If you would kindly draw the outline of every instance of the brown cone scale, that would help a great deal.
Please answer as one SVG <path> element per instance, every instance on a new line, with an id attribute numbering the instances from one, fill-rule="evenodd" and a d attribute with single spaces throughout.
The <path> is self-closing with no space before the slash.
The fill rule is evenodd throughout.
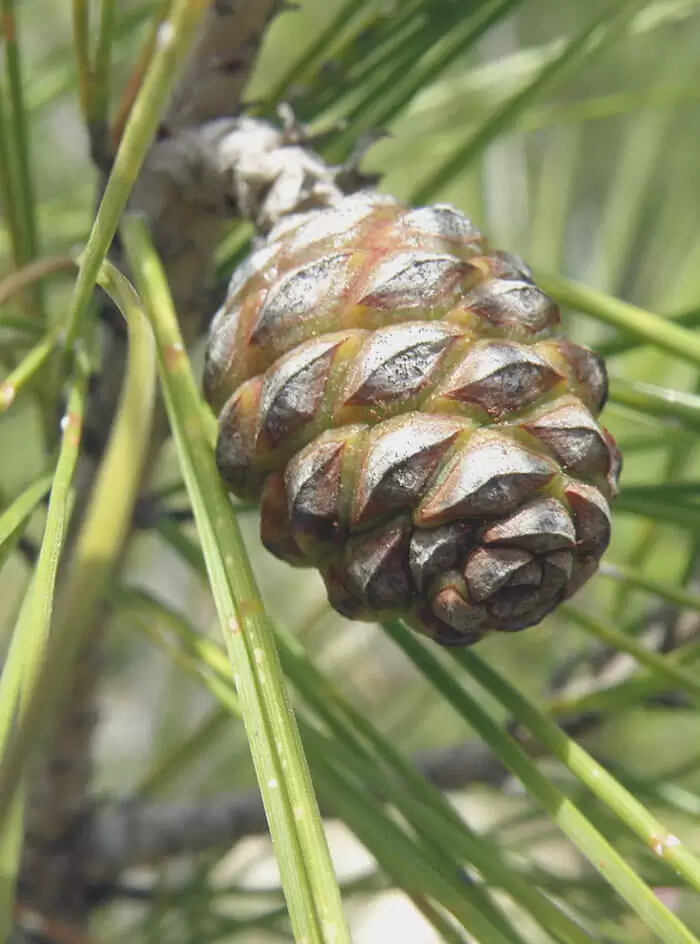
<path id="1" fill-rule="evenodd" d="M 331 604 L 346 617 L 370 621 L 398 615 L 442 645 L 471 645 L 490 631 L 517 631 L 537 623 L 585 583 L 594 572 L 610 538 L 610 502 L 615 498 L 621 462 L 616 444 L 596 419 L 606 400 L 606 371 L 602 360 L 590 350 L 552 336 L 560 314 L 518 258 L 491 249 L 476 228 L 454 208 L 442 205 L 412 209 L 388 197 L 359 193 L 332 207 L 286 218 L 233 276 L 227 301 L 214 320 L 205 365 L 205 395 L 219 415 L 218 468 L 232 494 L 262 501 L 261 539 L 272 553 L 294 565 L 317 567 L 325 580 Z"/>

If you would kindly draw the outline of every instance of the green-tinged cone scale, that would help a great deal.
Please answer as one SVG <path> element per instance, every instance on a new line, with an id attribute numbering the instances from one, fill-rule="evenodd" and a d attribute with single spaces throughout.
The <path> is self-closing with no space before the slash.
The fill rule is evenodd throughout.
<path id="1" fill-rule="evenodd" d="M 610 539 L 610 502 L 616 495 L 621 459 L 613 439 L 596 421 L 606 397 L 606 370 L 600 358 L 588 349 L 553 336 L 560 319 L 558 306 L 536 286 L 521 259 L 490 248 L 478 230 L 455 209 L 445 204 L 413 209 L 389 197 L 365 193 L 347 197 L 332 207 L 285 218 L 233 276 L 225 304 L 213 322 L 205 371 L 205 395 L 219 415 L 218 466 L 228 488 L 239 498 L 261 500 L 261 537 L 269 551 L 292 564 L 319 568 L 331 603 L 345 617 L 373 621 L 398 615 L 443 646 L 470 645 L 490 631 L 517 631 L 536 624 L 592 576 Z"/>

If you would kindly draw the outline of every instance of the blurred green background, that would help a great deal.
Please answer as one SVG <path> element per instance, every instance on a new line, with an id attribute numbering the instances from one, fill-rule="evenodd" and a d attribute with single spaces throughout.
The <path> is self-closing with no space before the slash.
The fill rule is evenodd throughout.
<path id="1" fill-rule="evenodd" d="M 452 202 L 474 219 L 496 246 L 518 253 L 537 270 L 558 273 L 667 316 L 700 306 L 700 2 L 637 3 L 638 11 L 598 53 L 576 61 L 483 147 L 467 154 L 450 179 L 438 181 L 432 197 Z M 326 153 L 342 160 L 359 134 L 379 129 L 390 133 L 369 149 L 362 168 L 382 174 L 381 189 L 410 200 L 460 148 L 597 14 L 603 30 L 618 0 L 525 0 L 463 54 L 441 67 L 453 30 L 462 0 L 412 4 L 425 12 L 422 28 L 436 41 L 397 32 L 372 55 L 361 55 L 400 7 L 400 0 L 355 5 L 364 23 L 348 48 L 342 32 L 328 37 L 326 63 L 287 89 L 284 96 L 311 128 L 333 132 Z M 288 569 L 261 550 L 254 511 L 243 516 L 247 545 L 271 613 L 301 634 L 320 662 L 373 720 L 408 751 L 449 745 L 469 736 L 460 720 L 373 625 L 347 623 L 328 611 L 319 579 Z M 19 10 L 42 253 L 59 253 L 85 242 L 92 221 L 97 181 L 78 107 L 68 2 L 25 0 Z M 211 698 L 135 633 L 126 616 L 118 617 L 108 639 L 96 789 L 126 792 L 151 770 L 154 761 L 211 709 Z M 695 575 L 698 535 L 649 504 L 643 514 L 623 502 L 627 489 L 684 481 L 700 481 L 696 436 L 680 425 L 613 402 L 603 417 L 624 451 L 623 494 L 607 562 L 630 562 L 655 579 L 677 586 Z M 668 823 L 677 815 L 700 842 L 700 719 L 695 711 L 641 706 L 612 713 L 586 743 L 630 783 L 647 783 L 649 799 L 658 785 L 672 779 L 698 804 L 691 810 L 663 810 Z M 479 650 L 528 693 L 545 694 L 556 666 L 591 645 L 582 632 L 558 615 L 522 635 L 484 641 Z M 581 865 L 522 795 L 474 788 L 459 803 L 479 826 L 489 824 L 514 851 L 580 874 Z M 129 557 L 128 576 L 183 610 L 202 631 L 216 633 L 212 604 L 202 584 L 160 533 L 140 535 Z M 263 103 L 306 48 L 335 20 L 340 0 L 302 0 L 299 10 L 279 17 L 268 37 L 248 98 Z M 39 411 L 25 396 L 0 418 L 0 496 L 5 504 L 44 469 Z M 170 794 L 210 793 L 254 783 L 243 732 L 232 723 Z M 605 616 L 632 633 L 644 630 L 659 609 L 647 595 L 602 576 L 594 578 L 575 601 L 580 610 Z M 609 359 L 611 377 L 697 393 L 697 371 L 648 347 Z M 123 88 L 156 3 L 123 2 L 119 5 L 112 88 Z M 18 553 L 0 573 L 0 628 L 7 641 L 27 577 L 27 565 Z M 614 334 L 575 311 L 566 311 L 563 326 L 568 337 L 594 347 L 607 344 Z M 610 940 L 651 941 L 652 937 L 631 919 L 616 938 L 617 905 L 608 896 L 600 898 L 601 916 L 611 918 Z M 413 64 L 428 77 L 387 122 L 383 112 L 409 81 Z M 71 284 L 68 276 L 53 279 L 46 294 L 54 318 L 64 312 Z M 685 922 L 700 933 L 700 901 L 686 891 L 677 902 Z M 8 372 L 18 339 L 0 324 L 0 377 Z M 156 486 L 178 480 L 177 464 L 168 452 L 157 473 Z M 11 268 L 7 232 L 0 227 L 0 273 Z M 380 940 L 359 909 L 358 942 Z M 232 267 L 224 248 L 217 268 L 220 279 Z M 411 941 L 409 927 L 390 940 Z M 39 539 L 42 525 L 38 516 L 30 530 Z M 697 493 L 689 491 L 682 500 L 695 503 Z"/>

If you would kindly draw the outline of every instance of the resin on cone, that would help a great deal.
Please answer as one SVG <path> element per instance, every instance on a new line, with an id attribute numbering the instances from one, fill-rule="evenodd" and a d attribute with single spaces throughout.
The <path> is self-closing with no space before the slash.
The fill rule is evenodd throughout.
<path id="1" fill-rule="evenodd" d="M 229 490 L 239 498 L 261 500 L 261 537 L 270 552 L 294 565 L 316 567 L 323 576 L 332 606 L 349 618 L 374 621 L 397 615 L 442 645 L 470 645 L 490 631 L 518 631 L 537 623 L 592 576 L 610 539 L 610 501 L 616 496 L 621 457 L 612 438 L 596 421 L 606 397 L 606 370 L 594 352 L 553 336 L 559 309 L 535 284 L 521 259 L 491 249 L 476 228 L 452 206 L 439 205 L 413 209 L 391 198 L 366 193 L 348 197 L 333 207 L 284 219 L 233 276 L 226 303 L 214 319 L 205 368 L 205 396 L 219 415 L 218 466 Z"/>

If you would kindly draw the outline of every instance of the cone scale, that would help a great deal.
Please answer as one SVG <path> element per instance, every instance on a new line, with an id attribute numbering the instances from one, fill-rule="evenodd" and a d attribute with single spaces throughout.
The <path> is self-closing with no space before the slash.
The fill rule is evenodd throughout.
<path id="1" fill-rule="evenodd" d="M 205 396 L 219 416 L 218 468 L 230 492 L 241 499 L 261 501 L 261 538 L 270 552 L 294 565 L 318 568 L 325 582 L 330 603 L 346 618 L 375 621 L 398 615 L 443 646 L 471 645 L 490 631 L 519 631 L 537 623 L 592 576 L 610 539 L 610 503 L 616 494 L 621 461 L 615 442 L 596 420 L 606 397 L 606 370 L 600 358 L 589 350 L 554 336 L 560 313 L 552 300 L 537 288 L 521 259 L 491 249 L 476 228 L 452 206 L 440 205 L 413 209 L 389 197 L 358 193 L 333 206 L 284 219 L 233 276 L 226 302 L 213 321 L 205 368 Z"/>

